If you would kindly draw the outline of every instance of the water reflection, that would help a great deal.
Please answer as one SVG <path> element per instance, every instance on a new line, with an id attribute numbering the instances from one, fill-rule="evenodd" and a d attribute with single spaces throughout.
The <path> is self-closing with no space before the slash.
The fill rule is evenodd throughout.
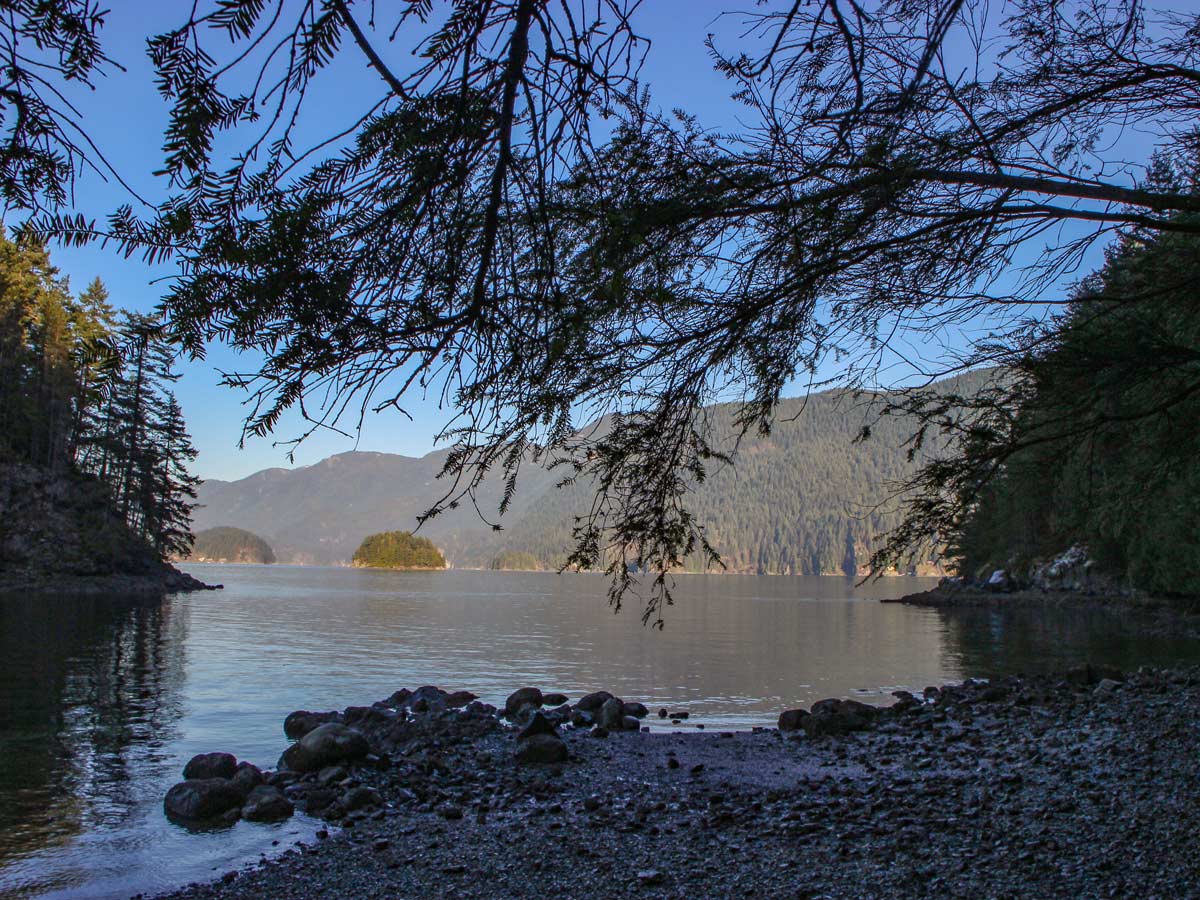
<path id="1" fill-rule="evenodd" d="M 0 896 L 116 898 L 208 878 L 312 834 L 317 824 L 299 817 L 275 826 L 241 823 L 225 831 L 190 833 L 165 821 L 160 800 L 191 754 L 222 749 L 271 768 L 284 744 L 281 721 L 292 708 L 330 709 L 371 702 L 401 687 L 428 683 L 473 691 L 494 704 L 525 683 L 579 695 L 602 687 L 648 704 L 689 707 L 692 725 L 740 727 L 773 723 L 781 709 L 836 695 L 890 703 L 890 691 L 1007 672 L 1052 669 L 1090 660 L 1130 666 L 1200 659 L 1196 641 L 1145 637 L 1116 617 L 1055 611 L 929 610 L 875 602 L 920 588 L 922 580 L 885 581 L 862 588 L 839 578 L 681 577 L 664 632 L 641 627 L 636 604 L 615 617 L 605 603 L 606 580 L 599 576 L 475 572 L 409 573 L 271 566 L 193 566 L 200 578 L 226 584 L 224 592 L 170 598 L 161 605 L 120 604 L 85 598 L 0 599 Z"/>
<path id="2" fill-rule="evenodd" d="M 155 762 L 180 715 L 179 700 L 185 632 L 171 618 L 169 606 L 59 596 L 31 598 L 11 597 L 0 601 L 0 659 L 4 660 L 5 677 L 0 680 L 0 796 L 6 801 L 0 804 L 0 865 L 32 851 L 60 845 L 86 828 L 117 825 L 132 814 L 134 778 Z"/>

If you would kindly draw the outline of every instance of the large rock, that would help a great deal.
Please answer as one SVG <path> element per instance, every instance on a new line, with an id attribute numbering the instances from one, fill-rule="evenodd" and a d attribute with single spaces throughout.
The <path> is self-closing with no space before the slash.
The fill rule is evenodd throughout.
<path id="1" fill-rule="evenodd" d="M 232 780 L 225 778 L 208 778 L 204 779 L 192 779 L 178 783 L 169 789 L 164 799 L 164 810 L 168 817 L 191 822 L 213 819 L 231 810 L 242 806 L 244 794 Z"/>
<path id="2" fill-rule="evenodd" d="M 243 819 L 260 822 L 277 821 L 290 817 L 294 811 L 294 806 L 277 787 L 261 784 L 252 789 L 240 811 Z"/>
<path id="3" fill-rule="evenodd" d="M 596 718 L 596 724 L 609 730 L 622 730 L 624 723 L 624 705 L 620 699 L 611 696 L 600 708 Z"/>
<path id="4" fill-rule="evenodd" d="M 526 706 L 540 707 L 543 702 L 543 696 L 540 689 L 533 687 L 524 687 L 513 692 L 507 699 L 505 705 L 505 715 L 511 718 L 515 716 Z"/>
<path id="5" fill-rule="evenodd" d="M 552 763 L 563 762 L 568 759 L 568 750 L 564 741 L 555 735 L 545 734 L 535 734 L 518 742 L 515 756 L 518 762 L 526 764 Z"/>
<path id="6" fill-rule="evenodd" d="M 820 701 L 814 704 L 810 715 L 799 718 L 800 727 L 809 735 L 833 735 L 862 730 L 870 726 L 879 712 L 876 708 L 858 701 L 833 698 Z"/>
<path id="7" fill-rule="evenodd" d="M 188 779 L 206 779 L 219 778 L 228 779 L 233 778 L 237 769 L 237 760 L 232 754 L 220 752 L 213 752 L 194 756 L 186 765 L 183 771 L 183 778 Z"/>
<path id="8" fill-rule="evenodd" d="M 551 721 L 544 715 L 540 712 L 536 712 L 527 725 L 518 733 L 518 740 L 522 740 L 540 734 L 545 734 L 557 736 L 557 730 Z"/>
<path id="9" fill-rule="evenodd" d="M 613 698 L 612 694 L 606 691 L 598 691 L 586 695 L 579 700 L 575 708 L 582 712 L 596 712 L 609 700 Z"/>
<path id="10" fill-rule="evenodd" d="M 784 711 L 780 714 L 778 722 L 778 727 L 780 731 L 793 731 L 802 729 L 803 722 L 810 714 L 807 710 L 801 709 L 792 709 Z"/>
<path id="11" fill-rule="evenodd" d="M 341 722 L 342 714 L 338 712 L 312 712 L 305 710 L 298 710 L 291 713 L 285 718 L 284 725 L 285 737 L 295 740 L 303 737 L 323 724 L 331 722 Z"/>
<path id="12" fill-rule="evenodd" d="M 253 789 L 264 782 L 264 776 L 259 768 L 248 762 L 243 762 L 238 764 L 237 768 L 233 776 L 233 782 L 244 795 L 248 795 Z"/>
<path id="13" fill-rule="evenodd" d="M 370 749 L 366 739 L 359 731 L 337 723 L 327 723 L 315 729 L 285 750 L 280 760 L 280 767 L 299 772 L 313 772 L 332 764 L 364 758 Z"/>

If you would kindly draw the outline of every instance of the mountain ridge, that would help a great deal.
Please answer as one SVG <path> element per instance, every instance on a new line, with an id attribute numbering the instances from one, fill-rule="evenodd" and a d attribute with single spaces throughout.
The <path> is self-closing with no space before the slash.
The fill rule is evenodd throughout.
<path id="1" fill-rule="evenodd" d="M 766 435 L 744 437 L 732 467 L 721 467 L 693 492 L 690 505 L 731 572 L 771 574 L 861 574 L 878 536 L 899 523 L 899 511 L 880 507 L 894 485 L 913 473 L 921 460 L 909 461 L 904 445 L 914 423 L 900 416 L 876 417 L 881 395 L 836 390 L 782 400 L 774 428 Z M 280 562 L 348 564 L 358 544 L 369 533 L 415 529 L 416 519 L 443 494 L 447 483 L 436 478 L 449 451 L 442 448 L 420 457 L 374 451 L 346 451 L 297 469 L 265 469 L 235 481 L 211 480 L 200 485 L 194 529 L 231 525 L 262 535 L 273 547 Z M 417 533 L 432 540 L 454 567 L 488 568 L 500 554 L 529 553 L 548 569 L 562 566 L 571 547 L 571 527 L 590 494 L 584 484 L 556 490 L 561 473 L 530 465 L 523 468 L 516 495 L 497 532 L 472 509 L 451 510 L 427 521 Z M 480 488 L 477 506 L 486 515 L 498 509 L 504 479 L 491 475 Z M 731 434 L 735 404 L 718 404 L 708 409 L 717 434 Z M 987 373 L 969 373 L 947 382 L 960 392 Z M 690 571 L 704 570 L 704 560 L 697 553 L 684 567 Z M 859 429 L 870 421 L 872 440 L 855 442 Z M 923 572 L 941 571 L 936 561 L 929 560 Z"/>

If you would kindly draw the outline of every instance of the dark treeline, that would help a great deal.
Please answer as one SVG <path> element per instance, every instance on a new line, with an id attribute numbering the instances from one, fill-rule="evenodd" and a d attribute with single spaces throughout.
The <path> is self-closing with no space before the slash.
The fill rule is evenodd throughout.
<path id="1" fill-rule="evenodd" d="M 51 263 L 45 247 L 26 242 L 17 243 L 0 236 L 0 462 L 24 463 L 59 472 L 95 478 L 108 487 L 112 514 L 163 557 L 187 551 L 191 544 L 189 524 L 197 480 L 185 468 L 196 456 L 172 387 L 178 376 L 173 372 L 173 353 L 149 318 L 114 309 L 99 278 L 77 297 Z"/>
<path id="2" fill-rule="evenodd" d="M 974 483 L 986 485 L 970 504 L 959 498 L 967 512 L 950 536 L 967 575 L 1001 566 L 1017 569 L 1082 541 L 1105 570 L 1139 588 L 1166 593 L 1200 594 L 1200 433 L 1200 293 L 1200 239 L 1194 234 L 1130 233 L 1114 246 L 1101 270 L 1081 283 L 1069 308 L 1052 329 L 1031 339 L 1031 350 L 1012 365 L 1015 411 L 1001 410 L 986 420 L 953 475 L 960 492 L 970 492 Z"/>

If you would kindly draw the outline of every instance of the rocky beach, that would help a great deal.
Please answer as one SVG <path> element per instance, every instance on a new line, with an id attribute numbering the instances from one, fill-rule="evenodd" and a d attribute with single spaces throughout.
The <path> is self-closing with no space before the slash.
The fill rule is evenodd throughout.
<path id="1" fill-rule="evenodd" d="M 371 706 L 287 716 L 286 731 L 298 740 L 286 749 L 277 771 L 262 773 L 223 754 L 208 754 L 189 763 L 192 779 L 174 787 L 175 802 L 208 792 L 217 798 L 204 814 L 227 819 L 286 816 L 295 808 L 326 820 L 316 839 L 208 884 L 191 886 L 162 899 L 306 898 L 731 897 L 848 898 L 1192 897 L 1200 895 L 1200 668 L 1119 670 L 1084 665 L 1055 676 L 1015 677 L 928 688 L 921 697 L 901 692 L 889 708 L 833 699 L 782 713 L 777 723 L 747 732 L 715 732 L 675 709 L 651 710 L 602 692 L 570 700 L 529 687 L 514 692 L 503 710 L 432 687 L 400 690 Z"/>

